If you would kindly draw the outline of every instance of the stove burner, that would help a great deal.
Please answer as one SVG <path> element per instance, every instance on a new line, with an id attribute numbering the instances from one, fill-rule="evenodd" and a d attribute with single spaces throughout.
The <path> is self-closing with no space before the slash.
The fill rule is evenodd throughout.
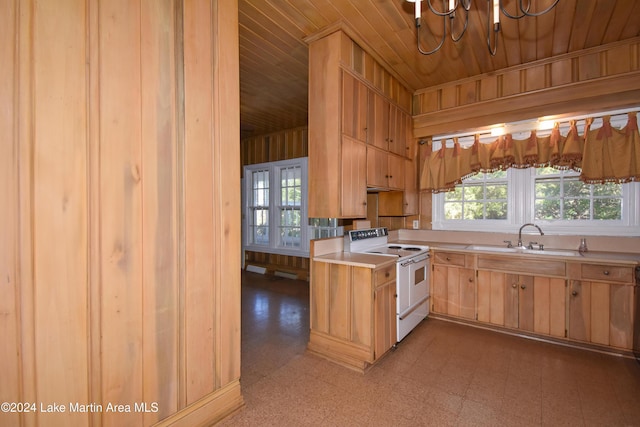
<path id="1" fill-rule="evenodd" d="M 405 248 L 404 249 L 404 250 L 411 251 L 420 251 L 423 249 L 416 247 L 407 247 Z"/>
<path id="2" fill-rule="evenodd" d="M 400 246 L 395 245 L 391 245 L 387 247 L 389 248 L 387 249 L 402 249 L 402 247 Z"/>

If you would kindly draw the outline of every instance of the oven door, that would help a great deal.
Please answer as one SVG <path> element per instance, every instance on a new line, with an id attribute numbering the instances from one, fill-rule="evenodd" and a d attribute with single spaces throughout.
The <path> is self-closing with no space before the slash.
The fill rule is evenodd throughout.
<path id="1" fill-rule="evenodd" d="M 401 315 L 422 303 L 429 297 L 429 254 L 424 254 L 398 263 L 397 276 L 397 314 Z"/>

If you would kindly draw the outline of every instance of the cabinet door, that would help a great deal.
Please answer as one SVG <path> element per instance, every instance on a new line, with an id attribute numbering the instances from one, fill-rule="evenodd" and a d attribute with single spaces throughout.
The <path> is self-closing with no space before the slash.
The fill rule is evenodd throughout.
<path id="1" fill-rule="evenodd" d="M 368 143 L 385 151 L 389 149 L 389 103 L 383 96 L 372 90 L 369 91 L 368 106 Z"/>
<path id="2" fill-rule="evenodd" d="M 634 286 L 599 282 L 581 281 L 573 280 L 570 285 L 569 316 L 569 325 L 568 336 L 574 339 L 603 345 L 612 346 L 628 349 L 633 349 L 633 292 Z"/>
<path id="3" fill-rule="evenodd" d="M 366 198 L 366 145 L 347 137 L 343 137 L 342 146 L 342 151 L 341 200 L 341 209 L 343 217 L 366 217 L 366 209 L 367 205 Z"/>
<path id="4" fill-rule="evenodd" d="M 475 273 L 473 269 L 452 267 L 446 267 L 446 288 L 447 292 L 446 299 L 446 313 L 450 315 L 470 319 L 475 319 L 476 296 L 475 281 Z"/>
<path id="5" fill-rule="evenodd" d="M 447 302 L 448 298 L 447 279 L 447 267 L 440 265 L 433 265 L 433 271 L 432 280 L 430 284 L 431 290 L 432 311 L 435 313 L 447 314 Z"/>
<path id="6" fill-rule="evenodd" d="M 418 214 L 418 202 L 419 198 L 417 180 L 417 161 L 405 159 L 404 203 L 404 215 L 414 215 Z"/>
<path id="7" fill-rule="evenodd" d="M 557 278 L 535 277 L 533 285 L 533 305 L 534 309 L 533 332 L 559 337 L 565 337 L 566 321 L 566 281 L 562 278 Z"/>
<path id="8" fill-rule="evenodd" d="M 394 281 L 386 284 L 375 289 L 374 306 L 374 359 L 379 358 L 397 342 L 396 315 L 396 282 Z"/>
<path id="9" fill-rule="evenodd" d="M 411 158 L 410 146 L 411 124 L 411 116 L 394 104 L 390 104 L 389 113 L 389 151 L 407 158 Z"/>
<path id="10" fill-rule="evenodd" d="M 479 270 L 477 277 L 477 309 L 478 321 L 501 326 L 505 326 L 505 293 L 507 290 L 505 283 L 506 278 L 504 273 L 499 272 Z"/>
<path id="11" fill-rule="evenodd" d="M 370 187 L 387 188 L 388 184 L 388 154 L 381 150 L 368 146 L 366 147 L 366 185 Z"/>
<path id="12" fill-rule="evenodd" d="M 624 285 L 610 284 L 610 307 L 609 340 L 609 345 L 626 349 L 633 349 L 634 327 L 634 290 L 637 292 L 636 288 L 631 284 Z M 640 307 L 635 307 L 639 311 Z"/>
<path id="13" fill-rule="evenodd" d="M 342 134 L 366 143 L 367 139 L 368 99 L 368 88 L 358 79 L 347 72 L 343 71 L 342 90 Z"/>
<path id="14" fill-rule="evenodd" d="M 505 297 L 504 304 L 504 326 L 512 328 L 519 328 L 519 279 L 518 275 L 512 274 L 505 274 L 504 284 L 505 288 L 504 297 Z"/>
<path id="15" fill-rule="evenodd" d="M 591 293 L 590 295 L 591 288 L 590 283 L 576 280 L 572 280 L 570 286 L 569 315 L 568 336 L 573 339 L 584 341 L 590 341 L 591 337 Z"/>
<path id="16" fill-rule="evenodd" d="M 397 189 L 401 190 L 404 189 L 405 173 L 406 175 L 405 166 L 405 159 L 394 155 L 388 155 L 387 158 L 387 178 L 387 187 L 393 189 Z"/>

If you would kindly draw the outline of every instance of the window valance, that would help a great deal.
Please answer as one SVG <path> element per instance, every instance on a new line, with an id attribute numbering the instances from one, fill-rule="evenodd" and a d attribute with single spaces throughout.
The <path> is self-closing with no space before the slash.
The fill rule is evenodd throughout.
<path id="1" fill-rule="evenodd" d="M 481 143 L 478 134 L 470 147 L 464 149 L 455 137 L 453 147 L 443 147 L 436 151 L 423 150 L 422 166 L 420 180 L 420 190 L 437 193 L 451 190 L 465 178 L 479 172 L 491 172 L 513 168 L 522 168 L 550 166 L 559 169 L 572 169 L 581 173 L 580 179 L 587 183 L 603 183 L 608 182 L 621 183 L 640 180 L 640 135 L 638 129 L 636 112 L 630 112 L 625 126 L 621 130 L 611 127 L 610 116 L 603 117 L 603 125 L 596 129 L 591 129 L 593 118 L 586 119 L 582 135 L 578 132 L 575 120 L 571 121 L 566 135 L 562 136 L 557 123 L 549 136 L 537 136 L 536 131 L 532 131 L 529 138 L 521 140 L 514 139 L 510 133 L 499 137 L 491 143 Z"/>

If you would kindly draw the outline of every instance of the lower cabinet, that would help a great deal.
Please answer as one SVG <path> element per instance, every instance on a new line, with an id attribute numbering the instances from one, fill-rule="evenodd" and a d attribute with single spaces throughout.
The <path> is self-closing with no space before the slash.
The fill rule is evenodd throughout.
<path id="1" fill-rule="evenodd" d="M 476 293 L 475 270 L 468 267 L 468 255 L 455 253 L 436 252 L 433 258 L 433 272 L 431 285 L 432 293 L 432 312 L 470 319 L 475 319 L 476 307 Z"/>
<path id="2" fill-rule="evenodd" d="M 629 350 L 633 348 L 634 306 L 634 286 L 630 285 L 588 281 L 572 280 L 570 284 L 569 309 L 569 323 L 568 336 L 573 339 L 601 345 L 610 346 Z"/>
<path id="3" fill-rule="evenodd" d="M 559 337 L 565 337 L 565 310 L 566 280 L 562 278 L 539 277 L 528 275 L 520 275 L 501 272 L 478 270 L 477 311 L 478 321 L 511 328 Z"/>
<path id="4" fill-rule="evenodd" d="M 395 263 L 376 269 L 344 264 L 312 261 L 310 284 L 310 338 L 308 347 L 310 351 L 353 369 L 363 372 L 387 352 L 396 342 L 395 305 L 396 288 L 395 283 Z"/>
<path id="5" fill-rule="evenodd" d="M 502 256 L 496 255 L 459 253 L 434 250 L 432 254 L 433 274 L 431 283 L 432 313 L 477 321 L 482 323 L 529 333 L 612 348 L 640 352 L 640 317 L 638 313 L 640 302 L 640 284 L 635 281 L 634 266 L 625 265 L 595 264 L 582 261 Z"/>

